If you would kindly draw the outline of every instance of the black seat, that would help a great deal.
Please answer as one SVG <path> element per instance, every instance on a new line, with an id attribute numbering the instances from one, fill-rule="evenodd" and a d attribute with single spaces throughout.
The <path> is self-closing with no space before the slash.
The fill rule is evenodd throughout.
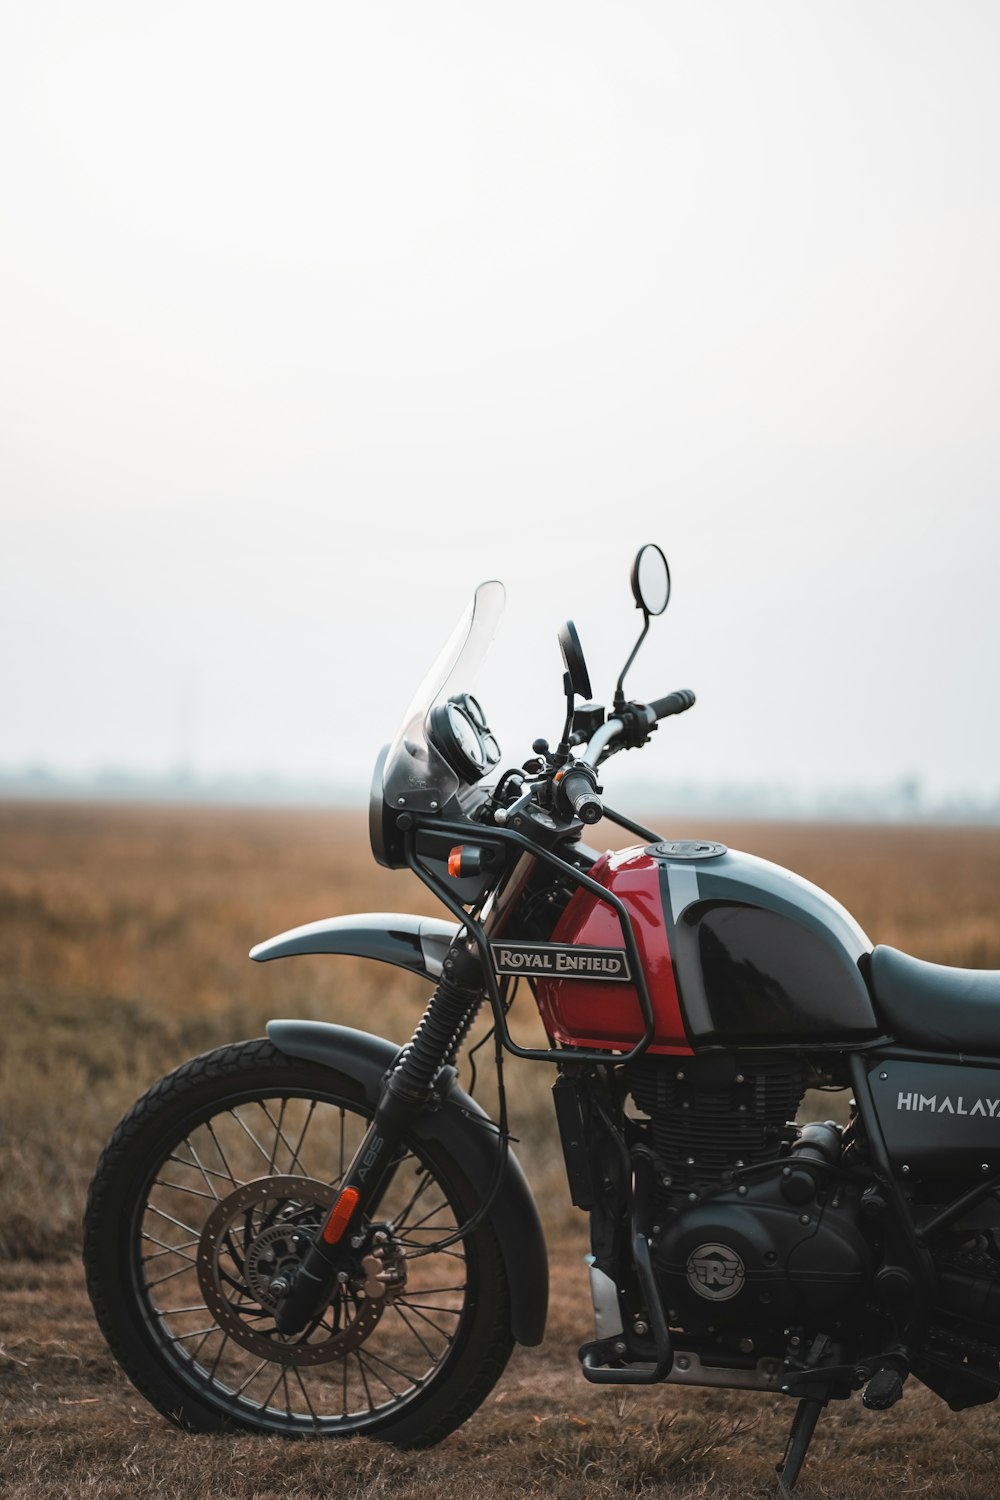
<path id="1" fill-rule="evenodd" d="M 888 1031 L 910 1045 L 924 1048 L 982 1052 L 1000 1056 L 1000 971 L 962 969 L 925 962 L 886 946 L 876 946 L 870 958 L 870 982 L 876 1007 Z"/>

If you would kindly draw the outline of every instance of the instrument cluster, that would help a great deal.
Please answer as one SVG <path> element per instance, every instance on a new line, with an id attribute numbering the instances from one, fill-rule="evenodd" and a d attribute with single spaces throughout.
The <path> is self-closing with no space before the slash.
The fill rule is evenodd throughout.
<path id="1" fill-rule="evenodd" d="M 501 754 L 500 746 L 491 731 L 481 705 L 470 693 L 455 694 L 431 710 L 428 726 L 431 741 L 453 770 L 466 782 L 476 782 L 500 762 Z"/>

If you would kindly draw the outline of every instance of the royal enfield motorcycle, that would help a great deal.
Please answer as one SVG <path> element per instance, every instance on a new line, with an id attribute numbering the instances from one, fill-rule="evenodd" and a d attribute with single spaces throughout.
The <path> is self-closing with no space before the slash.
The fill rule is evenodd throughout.
<path id="1" fill-rule="evenodd" d="M 371 851 L 383 867 L 412 870 L 440 900 L 451 920 L 375 912 L 312 922 L 253 948 L 255 961 L 318 953 L 363 956 L 422 975 L 433 992 L 407 1046 L 328 1022 L 274 1020 L 266 1036 L 198 1056 L 153 1086 L 120 1123 L 96 1170 L 85 1219 L 85 1266 L 96 1315 L 115 1356 L 145 1398 L 187 1429 L 330 1436 L 364 1433 L 404 1445 L 435 1444 L 474 1412 L 499 1377 L 514 1343 L 538 1345 L 545 1329 L 548 1261 L 535 1200 L 511 1148 L 502 1072 L 506 1054 L 547 1067 L 572 1202 L 590 1218 L 589 1270 L 596 1334 L 579 1349 L 582 1378 L 600 1384 L 711 1386 L 781 1392 L 798 1402 L 779 1474 L 793 1488 L 823 1406 L 859 1391 L 868 1410 L 891 1408 L 913 1376 L 958 1410 L 996 1399 L 1000 1374 L 1000 974 L 939 967 L 872 943 L 839 903 L 791 872 L 713 841 L 672 840 L 634 822 L 602 801 L 603 766 L 696 701 L 686 690 L 645 703 L 626 699 L 623 679 L 671 588 L 664 554 L 647 544 L 631 570 L 643 628 L 608 709 L 596 704 L 573 623 L 560 629 L 567 714 L 558 744 L 535 740 L 531 759 L 501 771 L 501 752 L 473 686 L 504 602 L 500 583 L 484 584 L 376 765 L 370 807 Z M 483 1005 L 490 1009 L 499 1105 L 494 1122 L 458 1083 L 457 1064 Z M 808 1089 L 851 1090 L 849 1123 L 794 1123 Z M 534 999 L 547 1046 L 519 1045 L 508 1022 L 518 989 Z M 637 840 L 617 853 L 596 853 L 581 836 L 605 817 Z"/>

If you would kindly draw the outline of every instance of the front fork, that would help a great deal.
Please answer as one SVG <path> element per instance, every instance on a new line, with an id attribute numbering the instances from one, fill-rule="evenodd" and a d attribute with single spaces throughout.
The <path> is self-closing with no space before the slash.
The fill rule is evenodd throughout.
<path id="1" fill-rule="evenodd" d="M 278 1330 L 286 1337 L 300 1332 L 326 1309 L 345 1260 L 341 1245 L 350 1228 L 373 1216 L 405 1132 L 426 1107 L 439 1071 L 459 1049 L 473 1022 L 484 994 L 481 962 L 473 945 L 456 940 L 443 964 L 442 977 L 411 1040 L 401 1052 L 391 1072 L 387 1075 L 372 1122 L 340 1183 L 338 1197 L 301 1262 L 283 1286 L 272 1280 L 271 1292 L 279 1297 L 275 1320 Z"/>

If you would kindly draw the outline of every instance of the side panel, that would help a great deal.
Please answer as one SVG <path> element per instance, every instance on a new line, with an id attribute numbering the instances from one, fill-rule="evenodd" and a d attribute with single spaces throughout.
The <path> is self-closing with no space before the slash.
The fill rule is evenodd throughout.
<path id="1" fill-rule="evenodd" d="M 681 1015 L 665 921 L 658 862 L 639 846 L 601 857 L 589 872 L 591 877 L 612 890 L 630 912 L 656 1019 L 656 1030 L 651 1052 L 691 1055 Z M 540 979 L 537 986 L 539 1008 L 548 1031 L 566 1045 L 622 1050 L 635 1044 L 643 1032 L 638 996 L 632 983 L 570 979 Z M 552 933 L 552 942 L 621 950 L 624 941 L 616 912 L 581 889 L 574 894 Z"/>
<path id="2" fill-rule="evenodd" d="M 929 1063 L 890 1059 L 873 1064 L 868 1075 L 873 1101 L 894 1171 L 912 1193 L 946 1202 L 968 1188 L 1000 1173 L 1000 1069 L 947 1063 Z"/>
<path id="3" fill-rule="evenodd" d="M 547 1312 L 548 1266 L 544 1236 L 532 1192 L 513 1152 L 509 1152 L 506 1169 L 489 1217 L 499 1242 L 511 1295 L 512 1331 L 519 1344 L 536 1345 L 543 1339 Z M 270 1040 L 287 1055 L 307 1059 L 346 1076 L 361 1086 L 373 1109 L 378 1100 L 384 1075 L 397 1056 L 400 1049 L 385 1039 L 329 1023 L 276 1019 L 266 1027 Z M 416 1134 L 444 1145 L 475 1189 L 484 1195 L 492 1181 L 498 1145 L 497 1133 L 480 1107 L 458 1087 L 453 1070 L 445 1070 L 438 1085 L 442 1106 L 429 1111 L 417 1121 Z"/>

